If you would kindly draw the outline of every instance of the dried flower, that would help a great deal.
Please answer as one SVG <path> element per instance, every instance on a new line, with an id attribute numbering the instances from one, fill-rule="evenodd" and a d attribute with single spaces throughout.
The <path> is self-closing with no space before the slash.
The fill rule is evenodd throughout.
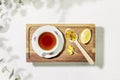
<path id="1" fill-rule="evenodd" d="M 7 9 L 8 9 L 12 8 L 13 4 L 12 4 L 11 0 L 4 0 L 4 4 Z"/>
<path id="2" fill-rule="evenodd" d="M 32 3 L 35 8 L 38 9 L 42 7 L 43 3 L 41 0 L 33 0 Z"/>
<path id="3" fill-rule="evenodd" d="M 2 3 L 2 1 L 0 0 L 0 6 Z"/>
<path id="4" fill-rule="evenodd" d="M 14 69 L 12 69 L 12 71 L 9 77 L 9 80 L 14 74 Z"/>
<path id="5" fill-rule="evenodd" d="M 19 75 L 18 74 L 15 78 L 15 80 L 21 80 L 21 76 Z"/>
<path id="6" fill-rule="evenodd" d="M 21 0 L 14 0 L 14 3 L 17 4 L 23 4 L 23 1 Z"/>
<path id="7" fill-rule="evenodd" d="M 1 62 L 5 59 L 1 58 L 0 61 Z"/>
<path id="8" fill-rule="evenodd" d="M 8 66 L 4 66 L 2 69 L 2 73 L 6 72 L 7 70 L 9 72 L 8 68 L 6 67 Z"/>

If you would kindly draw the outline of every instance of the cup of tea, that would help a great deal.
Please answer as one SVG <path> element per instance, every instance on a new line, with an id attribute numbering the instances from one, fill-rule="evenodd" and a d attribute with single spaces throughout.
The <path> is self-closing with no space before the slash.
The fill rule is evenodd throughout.
<path id="1" fill-rule="evenodd" d="M 41 53 L 39 54 L 43 56 L 41 57 L 45 57 L 43 55 L 49 54 L 53 54 L 56 49 L 58 46 L 59 40 L 58 39 L 58 35 L 56 31 L 52 30 L 51 30 L 48 28 L 42 27 L 44 28 L 41 28 L 34 32 L 36 33 L 32 34 L 34 35 L 32 38 L 32 44 L 34 44 L 33 47 L 34 50 L 35 48 L 35 51 Z"/>
<path id="2" fill-rule="evenodd" d="M 45 32 L 44 32 L 40 34 L 37 40 L 38 40 L 38 44 L 40 48 L 42 51 L 42 52 L 49 53 L 53 52 L 56 48 L 58 43 L 58 39 L 56 34 L 53 32 L 49 32 L 51 31 L 47 32 L 49 31 Z"/>

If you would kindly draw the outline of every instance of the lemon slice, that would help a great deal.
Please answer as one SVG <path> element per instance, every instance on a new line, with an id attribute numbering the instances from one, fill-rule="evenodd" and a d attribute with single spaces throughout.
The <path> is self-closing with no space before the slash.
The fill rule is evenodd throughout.
<path id="1" fill-rule="evenodd" d="M 84 44 L 86 44 L 90 41 L 91 37 L 91 33 L 90 29 L 86 29 L 82 31 L 81 36 L 81 42 Z"/>
<path id="2" fill-rule="evenodd" d="M 68 53 L 71 55 L 73 55 L 74 51 L 74 47 L 71 45 L 69 45 L 68 48 Z"/>

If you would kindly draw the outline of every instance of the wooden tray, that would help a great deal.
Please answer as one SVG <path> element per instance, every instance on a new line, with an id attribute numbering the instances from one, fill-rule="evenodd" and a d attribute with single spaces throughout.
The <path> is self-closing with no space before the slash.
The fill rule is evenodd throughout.
<path id="1" fill-rule="evenodd" d="M 92 33 L 92 37 L 90 41 L 87 45 L 81 43 L 79 38 L 78 40 L 79 42 L 82 46 L 88 53 L 93 60 L 95 61 L 95 25 L 93 24 L 27 24 L 26 27 L 26 58 L 27 62 L 87 62 L 87 61 L 79 50 L 73 42 L 72 44 L 65 39 L 65 30 L 68 28 L 70 28 L 78 34 L 80 34 L 77 36 L 80 36 L 81 32 L 85 29 L 88 28 L 90 29 Z M 37 55 L 34 51 L 31 44 L 31 39 L 33 34 L 35 30 L 42 26 L 45 26 L 43 25 L 48 25 L 55 26 L 63 33 L 65 42 L 64 46 L 65 46 L 63 50 L 58 56 L 54 58 L 48 59 L 43 58 Z M 73 45 L 75 49 L 75 50 L 78 54 L 69 55 L 67 49 L 68 49 L 68 45 Z"/>

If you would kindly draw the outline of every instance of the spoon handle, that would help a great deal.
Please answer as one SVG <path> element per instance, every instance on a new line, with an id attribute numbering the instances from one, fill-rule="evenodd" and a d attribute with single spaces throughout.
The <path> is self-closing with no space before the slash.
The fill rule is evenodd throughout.
<path id="1" fill-rule="evenodd" d="M 86 58 L 89 63 L 90 64 L 94 64 L 94 61 L 92 59 L 85 50 L 84 48 L 83 50 L 83 48 L 79 43 L 78 41 L 75 41 L 75 43 L 82 53 L 85 58 Z"/>

